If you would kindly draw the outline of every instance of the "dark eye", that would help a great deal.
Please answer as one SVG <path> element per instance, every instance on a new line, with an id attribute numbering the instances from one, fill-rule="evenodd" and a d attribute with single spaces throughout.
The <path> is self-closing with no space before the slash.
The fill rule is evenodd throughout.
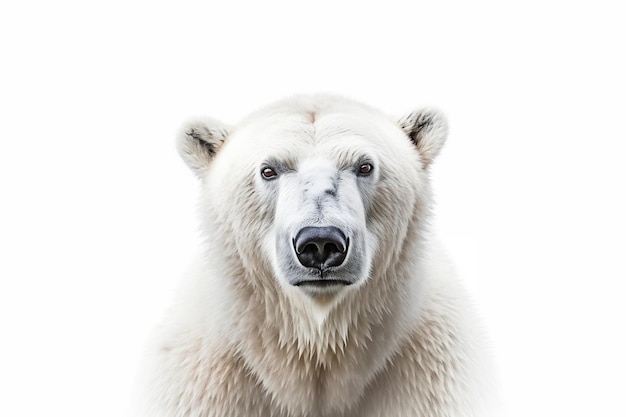
<path id="1" fill-rule="evenodd" d="M 360 175 L 366 175 L 370 174 L 373 169 L 373 166 L 369 163 L 364 163 L 359 166 L 358 173 Z"/>
<path id="2" fill-rule="evenodd" d="M 269 167 L 264 167 L 261 172 L 262 177 L 267 180 L 275 178 L 277 175 L 276 171 L 273 168 Z"/>

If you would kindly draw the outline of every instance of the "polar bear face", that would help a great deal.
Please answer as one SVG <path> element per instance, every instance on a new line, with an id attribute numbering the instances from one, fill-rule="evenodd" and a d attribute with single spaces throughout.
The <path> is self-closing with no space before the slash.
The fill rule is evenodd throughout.
<path id="1" fill-rule="evenodd" d="M 178 142 L 179 153 L 202 181 L 205 196 L 201 205 L 204 231 L 213 254 L 228 264 L 228 270 L 244 269 L 252 281 L 268 275 L 286 291 L 298 293 L 315 300 L 335 300 L 374 279 L 381 279 L 386 269 L 402 255 L 405 240 L 412 235 L 411 226 L 422 220 L 429 207 L 427 168 L 445 140 L 446 126 L 442 117 L 435 111 L 417 111 L 396 122 L 375 110 L 348 100 L 324 96 L 306 96 L 284 101 L 257 112 L 232 129 L 214 121 L 194 122 L 186 127 Z M 251 286 L 262 286 L 258 281 Z"/>
<path id="2" fill-rule="evenodd" d="M 310 157 L 305 157 L 295 166 L 287 166 L 283 160 L 271 159 L 262 165 L 259 188 L 264 195 L 271 195 L 270 201 L 275 204 L 274 239 L 272 258 L 276 275 L 285 284 L 295 286 L 312 296 L 336 293 L 349 286 L 357 286 L 367 278 L 371 260 L 371 253 L 375 250 L 376 240 L 367 229 L 367 214 L 371 208 L 379 176 L 376 168 L 377 162 L 375 155 L 369 154 L 363 149 L 358 153 L 339 158 L 335 156 L 334 150 L 325 150 L 318 144 L 316 152 Z"/>

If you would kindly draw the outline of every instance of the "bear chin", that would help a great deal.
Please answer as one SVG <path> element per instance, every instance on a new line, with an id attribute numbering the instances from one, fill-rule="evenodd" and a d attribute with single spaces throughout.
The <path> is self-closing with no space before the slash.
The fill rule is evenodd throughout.
<path id="1" fill-rule="evenodd" d="M 300 267 L 296 274 L 293 270 L 287 273 L 284 280 L 293 288 L 309 296 L 327 298 L 335 296 L 350 289 L 355 289 L 362 280 L 360 277 L 352 274 L 346 274 L 345 271 L 323 270 L 307 268 L 309 270 L 303 270 Z"/>
<path id="2" fill-rule="evenodd" d="M 339 279 L 329 279 L 324 278 L 320 279 L 303 280 L 295 283 L 293 285 L 298 287 L 309 288 L 324 290 L 329 288 L 347 286 L 353 284 L 350 282 L 345 280 Z"/>
<path id="3" fill-rule="evenodd" d="M 292 285 L 302 290 L 303 292 L 312 296 L 321 295 L 327 296 L 336 294 L 355 283 L 351 280 L 347 280 L 340 277 L 335 278 L 332 274 L 329 276 L 324 276 L 324 272 L 320 272 L 319 276 L 315 278 L 296 281 Z"/>
<path id="4" fill-rule="evenodd" d="M 325 310 L 340 302 L 350 293 L 357 291 L 368 278 L 362 272 L 368 269 L 353 264 L 350 268 L 333 268 L 322 270 L 314 268 L 305 268 L 292 262 L 284 262 L 289 266 L 285 268 L 278 267 L 274 271 L 274 275 L 285 292 L 292 295 L 308 304 Z"/>
<path id="5" fill-rule="evenodd" d="M 315 305 L 324 306 L 336 303 L 342 296 L 348 285 L 339 283 L 336 281 L 325 281 L 316 281 L 320 283 L 311 284 L 309 283 L 303 285 L 299 285 L 298 289 L 308 297 Z"/>

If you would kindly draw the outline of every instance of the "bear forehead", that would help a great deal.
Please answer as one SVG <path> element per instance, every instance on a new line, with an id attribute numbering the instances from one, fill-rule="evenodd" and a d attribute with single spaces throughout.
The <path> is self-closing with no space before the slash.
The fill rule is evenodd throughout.
<path id="1" fill-rule="evenodd" d="M 400 129 L 391 119 L 382 113 L 363 104 L 339 97 L 322 95 L 313 96 L 297 96 L 278 102 L 254 113 L 244 120 L 234 131 L 241 135 L 254 137 L 256 141 L 267 143 L 274 143 L 279 146 L 295 141 L 302 145 L 307 144 L 314 145 L 343 138 L 352 138 L 361 143 L 365 140 L 379 141 L 380 139 L 392 136 L 402 136 Z"/>

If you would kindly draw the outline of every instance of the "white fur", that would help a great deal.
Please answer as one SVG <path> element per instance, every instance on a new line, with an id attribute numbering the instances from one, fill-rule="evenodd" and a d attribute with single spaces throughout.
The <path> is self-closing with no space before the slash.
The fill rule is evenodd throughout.
<path id="1" fill-rule="evenodd" d="M 436 111 L 417 111 L 397 122 L 364 105 L 340 98 L 327 96 L 302 96 L 283 101 L 257 112 L 229 131 L 215 121 L 191 124 L 179 138 L 179 152 L 202 181 L 201 220 L 205 241 L 201 255 L 191 270 L 176 303 L 151 343 L 151 354 L 146 360 L 144 415 L 178 417 L 274 416 L 278 417 L 471 416 L 484 414 L 484 389 L 488 382 L 481 352 L 481 338 L 465 296 L 451 268 L 427 230 L 431 202 L 427 169 L 446 139 L 446 123 Z M 303 226 L 337 226 L 351 238 L 346 262 L 328 273 L 332 277 L 350 280 L 353 284 L 324 291 L 292 285 L 296 277 L 309 277 L 310 270 L 299 265 L 290 240 Z M 276 168 L 278 176 L 268 181 L 260 175 L 264 165 Z M 369 175 L 360 175 L 357 168 L 365 161 L 375 167 Z"/>

